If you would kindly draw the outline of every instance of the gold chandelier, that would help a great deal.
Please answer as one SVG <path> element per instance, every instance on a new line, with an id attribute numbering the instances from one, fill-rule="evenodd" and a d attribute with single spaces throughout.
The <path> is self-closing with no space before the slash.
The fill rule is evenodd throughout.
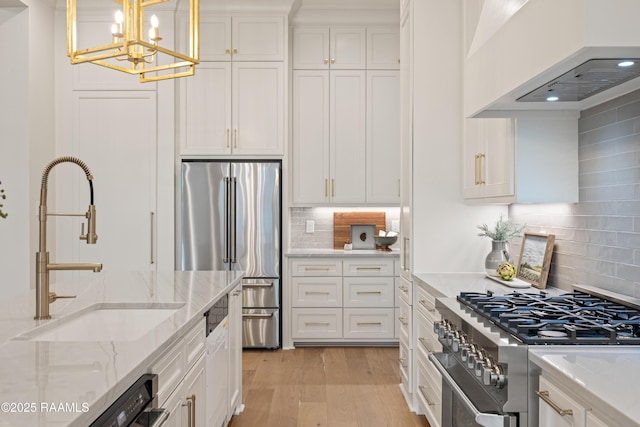
<path id="1" fill-rule="evenodd" d="M 105 28 L 105 41 L 111 39 L 111 43 L 89 48 L 77 49 L 78 39 L 77 10 L 76 0 L 67 0 L 67 53 L 73 65 L 88 62 L 130 74 L 138 74 L 141 82 L 147 82 L 194 75 L 195 65 L 199 63 L 199 0 L 181 0 L 186 7 L 187 1 L 189 9 L 179 13 L 188 24 L 184 29 L 188 29 L 188 39 L 186 52 L 178 52 L 162 46 L 160 32 L 160 21 L 154 13 L 146 22 L 145 17 L 145 9 L 171 1 L 169 0 L 113 0 L 120 8 L 116 10 L 110 34 L 109 29 Z"/>

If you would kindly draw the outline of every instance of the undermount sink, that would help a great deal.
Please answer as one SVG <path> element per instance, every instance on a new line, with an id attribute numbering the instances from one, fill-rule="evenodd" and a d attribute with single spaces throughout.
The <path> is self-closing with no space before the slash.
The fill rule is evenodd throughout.
<path id="1" fill-rule="evenodd" d="M 135 341 L 178 311 L 185 304 L 181 302 L 175 303 L 102 303 L 93 305 L 70 315 L 54 320 L 15 337 L 14 340 L 83 342 L 92 341 Z"/>

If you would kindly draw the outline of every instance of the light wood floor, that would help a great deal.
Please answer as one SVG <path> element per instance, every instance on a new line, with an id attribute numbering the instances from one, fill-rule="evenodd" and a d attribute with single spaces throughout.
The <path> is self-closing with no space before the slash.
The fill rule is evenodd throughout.
<path id="1" fill-rule="evenodd" d="M 398 348 L 327 347 L 323 348 L 298 348 L 294 350 L 265 351 L 245 350 L 243 354 L 243 401 L 246 407 L 243 413 L 232 418 L 229 427 L 305 427 L 309 426 L 346 427 L 393 427 L 430 426 L 425 418 L 410 412 L 399 389 Z"/>

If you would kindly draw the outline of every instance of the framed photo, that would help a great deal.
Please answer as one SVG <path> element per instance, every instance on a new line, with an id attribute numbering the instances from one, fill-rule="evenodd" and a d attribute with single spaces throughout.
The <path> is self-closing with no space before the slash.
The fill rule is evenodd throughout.
<path id="1" fill-rule="evenodd" d="M 549 272 L 550 264 L 554 245 L 555 235 L 549 234 L 524 233 L 519 261 L 518 263 L 516 277 L 529 283 L 538 288 L 542 289 L 546 288 L 546 284 Z"/>

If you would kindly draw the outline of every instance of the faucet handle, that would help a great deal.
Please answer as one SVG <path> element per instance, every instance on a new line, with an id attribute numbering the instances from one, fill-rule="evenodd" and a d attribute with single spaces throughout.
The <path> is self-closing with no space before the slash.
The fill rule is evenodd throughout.
<path id="1" fill-rule="evenodd" d="M 95 232 L 96 226 L 96 213 L 94 205 L 89 205 L 89 208 L 85 215 L 88 220 L 87 223 L 87 232 L 85 235 L 84 228 L 84 223 L 81 224 L 81 231 L 80 240 L 86 240 L 87 244 L 95 244 L 97 240 L 98 236 Z"/>
<path id="2" fill-rule="evenodd" d="M 49 303 L 51 303 L 58 299 L 65 299 L 72 298 L 76 298 L 76 296 L 72 296 L 58 295 L 54 292 L 50 292 L 49 295 Z"/>

